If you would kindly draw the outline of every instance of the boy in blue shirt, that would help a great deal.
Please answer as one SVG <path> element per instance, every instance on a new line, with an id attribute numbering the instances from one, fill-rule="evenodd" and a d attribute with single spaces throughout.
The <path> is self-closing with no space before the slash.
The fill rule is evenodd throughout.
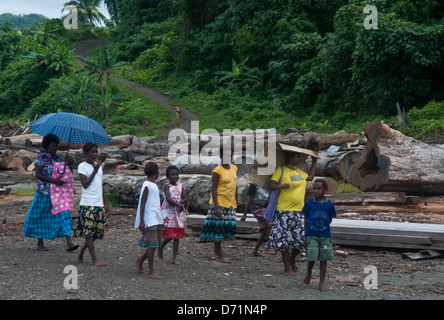
<path id="1" fill-rule="evenodd" d="M 333 203 L 324 196 L 328 188 L 327 182 L 323 179 L 316 179 L 313 184 L 313 193 L 314 197 L 306 202 L 302 210 L 305 219 L 304 226 L 306 236 L 307 254 L 307 258 L 308 264 L 307 273 L 304 280 L 304 284 L 309 285 L 313 268 L 315 261 L 320 261 L 320 273 L 319 290 L 323 291 L 327 291 L 324 283 L 327 265 L 327 261 L 333 259 L 334 257 L 330 236 L 330 225 L 332 218 L 336 217 L 336 212 Z"/>

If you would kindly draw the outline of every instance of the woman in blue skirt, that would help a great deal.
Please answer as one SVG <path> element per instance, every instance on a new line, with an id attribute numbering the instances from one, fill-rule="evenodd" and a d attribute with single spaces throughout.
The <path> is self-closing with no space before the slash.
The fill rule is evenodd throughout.
<path id="1" fill-rule="evenodd" d="M 78 245 L 73 244 L 71 240 L 72 230 L 72 219 L 69 210 L 54 214 L 51 213 L 53 206 L 50 195 L 50 187 L 51 183 L 62 186 L 65 182 L 60 179 L 53 179 L 53 161 L 63 161 L 62 156 L 57 153 L 59 142 L 58 136 L 51 134 L 47 134 L 42 141 L 42 147 L 35 161 L 35 173 L 37 180 L 36 192 L 25 220 L 23 231 L 25 237 L 37 238 L 37 251 L 44 251 L 48 250 L 44 243 L 44 239 L 54 240 L 57 237 L 66 237 L 67 252 L 77 249 Z"/>

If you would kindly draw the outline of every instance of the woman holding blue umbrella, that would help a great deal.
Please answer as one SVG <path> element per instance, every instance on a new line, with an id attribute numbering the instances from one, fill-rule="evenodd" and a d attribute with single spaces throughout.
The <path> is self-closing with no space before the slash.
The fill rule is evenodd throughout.
<path id="1" fill-rule="evenodd" d="M 49 194 L 50 183 L 63 184 L 61 179 L 56 180 L 52 178 L 53 171 L 52 161 L 60 161 L 61 156 L 56 154 L 59 140 L 68 142 L 68 149 L 70 143 L 83 144 L 89 141 L 99 144 L 106 144 L 110 143 L 110 139 L 103 127 L 96 121 L 85 116 L 73 113 L 59 112 L 44 115 L 35 121 L 30 127 L 32 132 L 44 136 L 45 144 L 42 142 L 43 149 L 42 154 L 36 161 L 36 177 L 41 181 L 38 185 L 36 196 L 30 209 L 30 221 L 24 225 L 25 235 L 39 239 L 38 246 L 38 250 L 47 250 L 43 243 L 43 239 L 53 239 L 53 234 L 45 229 L 50 229 L 55 225 L 54 218 L 46 215 L 47 210 L 51 216 L 52 215 L 48 209 L 51 205 L 51 200 Z M 66 233 L 68 250 L 75 250 L 78 246 L 71 243 L 72 224 L 72 220 L 69 214 L 71 221 L 69 238 Z M 62 212 L 56 215 L 59 219 L 66 217 L 66 222 L 68 219 L 67 212 Z M 66 167 L 61 171 L 57 172 L 64 175 Z"/>
<path id="2" fill-rule="evenodd" d="M 50 213 L 53 207 L 50 194 L 50 185 L 54 184 L 61 186 L 65 183 L 60 179 L 53 179 L 53 161 L 63 161 L 63 157 L 57 153 L 59 142 L 59 138 L 53 134 L 46 134 L 42 141 L 42 147 L 35 161 L 35 172 L 37 180 L 36 192 L 25 221 L 23 231 L 25 237 L 38 238 L 37 247 L 37 251 L 46 251 L 48 250 L 44 243 L 43 239 L 48 239 L 53 240 L 57 237 L 65 237 L 68 251 L 77 249 L 78 245 L 73 244 L 71 239 L 73 223 L 69 211 L 62 212 L 56 215 Z"/>

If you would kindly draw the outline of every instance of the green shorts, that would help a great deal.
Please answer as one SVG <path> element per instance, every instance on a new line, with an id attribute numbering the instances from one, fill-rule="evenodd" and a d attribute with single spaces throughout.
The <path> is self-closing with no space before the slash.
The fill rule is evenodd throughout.
<path id="1" fill-rule="evenodd" d="M 320 237 L 312 237 L 308 236 L 307 239 L 307 261 L 326 261 L 334 259 L 334 255 L 332 245 L 330 238 Z"/>

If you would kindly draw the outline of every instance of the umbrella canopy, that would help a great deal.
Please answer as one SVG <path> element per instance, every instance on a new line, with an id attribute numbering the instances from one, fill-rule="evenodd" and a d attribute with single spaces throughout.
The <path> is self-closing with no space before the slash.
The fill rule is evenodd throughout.
<path id="1" fill-rule="evenodd" d="M 89 141 L 101 145 L 110 143 L 110 139 L 104 128 L 96 121 L 82 115 L 71 113 L 60 112 L 58 113 L 52 113 L 41 117 L 34 122 L 30 127 L 32 132 L 44 136 L 50 133 L 55 135 L 62 141 L 75 144 L 83 144 Z"/>
<path id="2" fill-rule="evenodd" d="M 314 151 L 297 147 L 279 143 L 276 147 L 276 160 L 275 158 L 276 168 L 285 165 L 285 155 L 284 157 L 285 152 L 296 152 L 301 154 L 304 162 L 308 156 L 319 158 L 319 156 Z M 272 176 L 272 174 L 268 175 L 260 175 L 258 172 L 258 168 L 260 167 L 256 161 L 255 162 L 250 171 L 250 180 L 257 185 L 267 190 L 268 183 Z M 267 147 L 264 151 L 264 155 L 268 153 Z"/>

